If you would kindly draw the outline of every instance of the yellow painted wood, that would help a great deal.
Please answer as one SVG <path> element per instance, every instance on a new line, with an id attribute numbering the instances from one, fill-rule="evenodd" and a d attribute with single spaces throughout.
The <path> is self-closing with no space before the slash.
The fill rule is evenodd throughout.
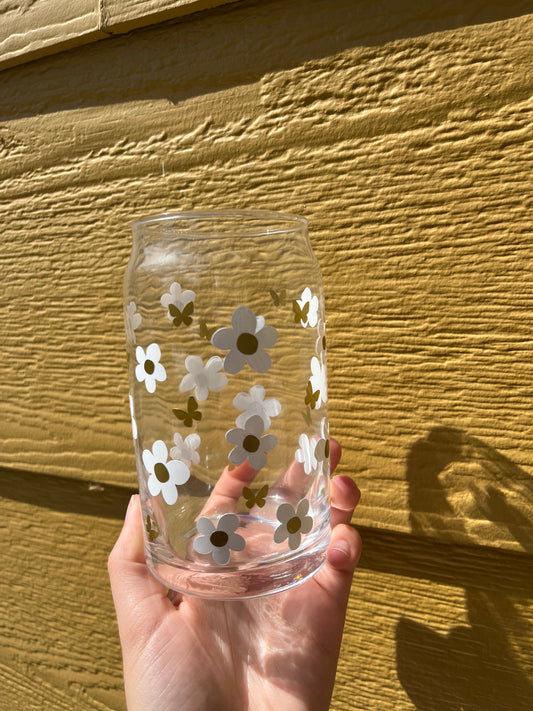
<path id="1" fill-rule="evenodd" d="M 50 53 L 62 51 L 74 46 L 106 37 L 100 26 L 99 0 L 14 0 L 0 3 L 0 68 L 12 66 Z"/>
<path id="2" fill-rule="evenodd" d="M 422 708 L 451 709 L 530 711 L 533 676 L 533 581 L 530 574 L 532 557 L 508 552 L 440 544 L 400 534 L 363 529 L 364 553 L 354 581 L 332 707 L 334 711 L 411 711 Z M 125 711 L 120 651 L 106 568 L 106 558 L 118 533 L 130 493 L 117 488 L 90 489 L 85 482 L 18 472 L 16 476 L 2 471 L 0 491 L 4 525 L 0 550 L 0 655 L 1 711 L 78 709 L 85 711 Z"/>
<path id="3" fill-rule="evenodd" d="M 112 34 L 125 32 L 148 25 L 162 22 L 188 14 L 216 7 L 228 3 L 234 2 L 237 0 L 104 0 L 104 20 L 106 28 Z"/>
<path id="4" fill-rule="evenodd" d="M 333 7 L 319 2 L 303 22 L 302 3 L 249 6 L 241 5 L 82 48 L 40 61 L 38 74 L 30 64 L 4 72 L 0 109 L 0 171 L 3 293 L 0 315 L 4 370 L 0 393 L 4 415 L 0 440 L 1 462 L 6 467 L 132 486 L 135 481 L 129 422 L 120 287 L 130 245 L 130 221 L 136 216 L 170 207 L 255 206 L 302 213 L 310 219 L 311 240 L 323 269 L 327 300 L 332 431 L 345 447 L 342 471 L 352 473 L 364 492 L 358 520 L 363 524 L 474 544 L 532 551 L 531 344 L 531 67 L 532 16 L 406 39 L 409 27 L 426 27 L 423 15 L 405 16 L 404 30 L 382 17 L 351 27 L 345 17 L 355 17 L 351 3 L 341 0 Z M 281 27 L 299 27 L 293 42 L 287 43 Z M 376 42 L 377 31 L 389 42 Z"/>
<path id="5" fill-rule="evenodd" d="M 231 2 L 236 0 L 33 0 L 11 0 L 0 3 L 0 70 L 75 47 L 103 39 L 110 35 L 126 32 L 136 28 L 164 21 Z"/>

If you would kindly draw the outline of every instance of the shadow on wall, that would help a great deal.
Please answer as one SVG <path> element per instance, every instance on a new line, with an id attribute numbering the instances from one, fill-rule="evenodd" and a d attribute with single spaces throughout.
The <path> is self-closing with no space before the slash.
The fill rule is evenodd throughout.
<path id="1" fill-rule="evenodd" d="M 469 626 L 457 626 L 444 635 L 406 617 L 401 618 L 396 629 L 397 670 L 399 680 L 418 711 L 530 711 L 533 707 L 533 685 L 526 666 L 531 666 L 531 623 L 521 613 L 527 606 L 531 584 L 520 585 L 521 573 L 512 573 L 514 566 L 532 567 L 530 557 L 486 549 L 487 556 L 478 548 L 468 554 L 483 570 L 480 576 L 468 574 L 465 579 L 465 600 Z M 530 555 L 533 551 L 533 528 L 531 519 L 533 493 L 531 477 L 523 470 L 489 446 L 459 430 L 450 428 L 437 428 L 413 445 L 408 458 L 407 471 L 412 529 L 416 533 L 439 535 L 440 540 L 452 533 L 454 540 L 481 545 L 494 540 L 505 543 L 515 541 Z M 457 555 L 458 546 L 446 546 L 451 556 Z M 507 566 L 515 583 L 504 579 Z"/>

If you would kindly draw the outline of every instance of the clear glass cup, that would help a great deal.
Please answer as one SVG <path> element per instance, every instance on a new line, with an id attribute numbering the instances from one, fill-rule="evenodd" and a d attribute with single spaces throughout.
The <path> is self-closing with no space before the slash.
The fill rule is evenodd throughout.
<path id="1" fill-rule="evenodd" d="M 188 594 L 221 599 L 252 597 L 290 588 L 314 574 L 323 565 L 330 536 L 329 455 L 324 301 L 320 270 L 307 236 L 307 222 L 302 218 L 260 211 L 213 211 L 207 212 L 167 213 L 142 218 L 133 223 L 133 248 L 125 279 L 125 321 L 128 347 L 132 425 L 145 532 L 146 561 L 153 574 L 168 587 Z"/>

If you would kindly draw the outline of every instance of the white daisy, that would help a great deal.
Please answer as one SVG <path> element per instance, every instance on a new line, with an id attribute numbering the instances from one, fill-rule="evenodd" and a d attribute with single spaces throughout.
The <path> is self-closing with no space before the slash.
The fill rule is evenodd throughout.
<path id="1" fill-rule="evenodd" d="M 280 414 L 281 410 L 281 405 L 279 401 L 273 398 L 264 399 L 266 392 L 264 387 L 260 385 L 255 385 L 250 389 L 249 393 L 241 392 L 234 398 L 233 403 L 234 407 L 245 411 L 236 418 L 236 423 L 237 427 L 242 428 L 250 417 L 257 415 L 263 419 L 265 430 L 269 428 L 271 424 L 271 418 Z"/>
<path id="2" fill-rule="evenodd" d="M 315 452 L 317 441 L 316 439 L 311 439 L 305 434 L 300 434 L 299 441 L 300 448 L 296 451 L 295 455 L 296 461 L 303 463 L 305 473 L 309 474 L 317 468 L 317 460 Z"/>
<path id="3" fill-rule="evenodd" d="M 247 459 L 252 467 L 256 470 L 259 470 L 265 466 L 267 462 L 267 457 L 266 452 L 270 451 L 277 445 L 277 439 L 275 435 L 271 434 L 263 435 L 265 429 L 263 420 L 259 415 L 254 415 L 247 420 L 243 428 L 236 428 L 228 431 L 225 436 L 227 441 L 236 446 L 231 451 L 228 457 L 229 461 L 237 466 L 243 463 Z"/>
<path id="4" fill-rule="evenodd" d="M 202 555 L 206 555 L 211 554 L 214 561 L 219 565 L 225 565 L 229 562 L 230 556 L 230 550 L 241 551 L 245 548 L 245 539 L 234 531 L 239 527 L 239 517 L 232 513 L 225 513 L 218 521 L 216 527 L 210 519 L 206 517 L 200 517 L 197 522 L 197 529 L 200 536 L 196 537 L 193 542 L 193 547 L 195 551 Z"/>
<path id="5" fill-rule="evenodd" d="M 311 385 L 314 392 L 319 391 L 319 395 L 316 401 L 316 408 L 318 409 L 322 404 L 327 402 L 327 382 L 326 367 L 315 355 L 311 360 L 311 368 L 312 374 L 310 380 Z"/>
<path id="6" fill-rule="evenodd" d="M 175 460 L 167 461 L 168 457 L 168 451 L 165 443 L 161 440 L 157 440 L 154 444 L 151 452 L 148 448 L 143 451 L 142 458 L 143 464 L 150 475 L 148 479 L 148 488 L 151 495 L 155 497 L 161 493 L 165 501 L 168 505 L 172 505 L 177 501 L 178 495 L 177 486 L 186 483 L 190 476 L 190 472 L 187 466 L 183 462 Z"/>
<path id="7" fill-rule="evenodd" d="M 137 312 L 136 302 L 132 301 L 126 306 L 125 321 L 126 334 L 129 341 L 136 344 L 136 338 L 135 331 L 140 325 L 142 321 L 141 314 Z"/>
<path id="8" fill-rule="evenodd" d="M 196 433 L 192 433 L 183 439 L 180 433 L 175 433 L 174 438 L 174 442 L 175 446 L 170 450 L 170 454 L 173 459 L 180 460 L 189 468 L 192 462 L 199 464 L 200 461 L 200 456 L 197 450 L 201 442 L 200 436 Z"/>
<path id="9" fill-rule="evenodd" d="M 223 360 L 218 356 L 213 356 L 204 365 L 201 357 L 197 356 L 188 356 L 185 360 L 185 366 L 189 372 L 183 377 L 179 387 L 180 392 L 195 390 L 195 399 L 199 402 L 207 400 L 209 392 L 221 391 L 227 384 L 228 380 L 226 374 L 218 372 L 223 368 Z"/>
<path id="10" fill-rule="evenodd" d="M 274 533 L 274 542 L 281 543 L 288 538 L 288 543 L 290 550 L 295 550 L 300 546 L 302 534 L 306 534 L 310 532 L 312 528 L 313 522 L 311 517 L 306 515 L 309 508 L 309 503 L 307 499 L 302 499 L 297 505 L 296 510 L 290 503 L 284 503 L 279 506 L 277 512 L 277 517 L 281 524 Z"/>
<path id="11" fill-rule="evenodd" d="M 137 439 L 138 434 L 136 420 L 135 421 L 134 408 L 134 403 L 133 398 L 131 394 L 129 394 L 130 413 L 131 417 L 132 433 L 134 439 Z"/>
<path id="12" fill-rule="evenodd" d="M 160 300 L 162 306 L 166 309 L 169 320 L 174 320 L 174 316 L 169 308 L 171 304 L 182 312 L 187 304 L 195 301 L 196 295 L 194 291 L 186 289 L 182 291 L 180 284 L 176 282 L 173 282 L 170 287 L 168 292 L 163 295 Z"/>
<path id="13" fill-rule="evenodd" d="M 167 376 L 165 368 L 159 361 L 161 357 L 161 352 L 159 347 L 156 343 L 152 343 L 146 348 L 146 354 L 144 350 L 140 345 L 136 349 L 136 357 L 138 364 L 135 371 L 136 379 L 140 382 L 145 382 L 146 389 L 150 393 L 154 393 L 156 389 L 156 381 L 160 382 L 165 381 Z"/>
<path id="14" fill-rule="evenodd" d="M 321 438 L 316 442 L 315 453 L 316 460 L 322 467 L 324 473 L 329 473 L 329 456 L 330 452 L 329 431 L 329 426 L 327 418 L 323 418 L 321 424 Z"/>
<path id="15" fill-rule="evenodd" d="M 318 334 L 315 347 L 317 356 L 321 362 L 324 362 L 324 358 L 326 354 L 326 326 L 324 320 L 320 319 L 317 326 L 317 334 Z"/>
<path id="16" fill-rule="evenodd" d="M 315 327 L 318 321 L 318 317 L 319 301 L 317 296 L 313 295 L 309 287 L 306 287 L 301 294 L 301 298 L 296 300 L 302 316 L 300 320 L 304 327 L 310 326 Z"/>
<path id="17" fill-rule="evenodd" d="M 277 340 L 277 332 L 274 327 L 265 325 L 263 317 L 256 317 L 253 311 L 245 306 L 240 306 L 233 313 L 231 320 L 232 327 L 218 329 L 213 335 L 211 341 L 216 348 L 229 351 L 224 360 L 224 370 L 232 375 L 241 371 L 247 363 L 255 371 L 261 373 L 267 372 L 271 365 L 271 358 L 265 349 L 273 347 Z"/>

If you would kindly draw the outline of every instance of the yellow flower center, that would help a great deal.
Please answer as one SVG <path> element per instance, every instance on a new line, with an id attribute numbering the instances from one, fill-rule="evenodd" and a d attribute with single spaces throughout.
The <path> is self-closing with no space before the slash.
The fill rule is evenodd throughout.
<path id="1" fill-rule="evenodd" d="M 293 516 L 287 523 L 287 529 L 290 535 L 291 534 L 297 533 L 300 529 L 302 524 L 301 523 L 301 519 L 297 516 Z"/>
<path id="2" fill-rule="evenodd" d="M 150 375 L 154 373 L 155 368 L 155 364 L 151 360 L 147 359 L 144 363 L 144 368 L 146 373 Z"/>
<path id="3" fill-rule="evenodd" d="M 162 483 L 166 483 L 170 479 L 170 475 L 168 470 L 166 466 L 161 462 L 156 463 L 154 468 L 154 472 L 158 480 Z"/>
<path id="4" fill-rule="evenodd" d="M 256 337 L 252 334 L 248 333 L 241 333 L 238 338 L 236 344 L 239 351 L 245 355 L 253 355 L 257 351 L 258 345 L 258 341 Z"/>
<path id="5" fill-rule="evenodd" d="M 244 439 L 242 445 L 244 449 L 248 452 L 252 453 L 256 452 L 259 448 L 260 444 L 260 440 L 256 436 L 252 435 L 247 435 Z"/>
<path id="6" fill-rule="evenodd" d="M 210 543 L 214 546 L 218 548 L 224 547 L 227 543 L 229 539 L 228 534 L 221 530 L 216 530 L 211 534 L 210 539 Z"/>

